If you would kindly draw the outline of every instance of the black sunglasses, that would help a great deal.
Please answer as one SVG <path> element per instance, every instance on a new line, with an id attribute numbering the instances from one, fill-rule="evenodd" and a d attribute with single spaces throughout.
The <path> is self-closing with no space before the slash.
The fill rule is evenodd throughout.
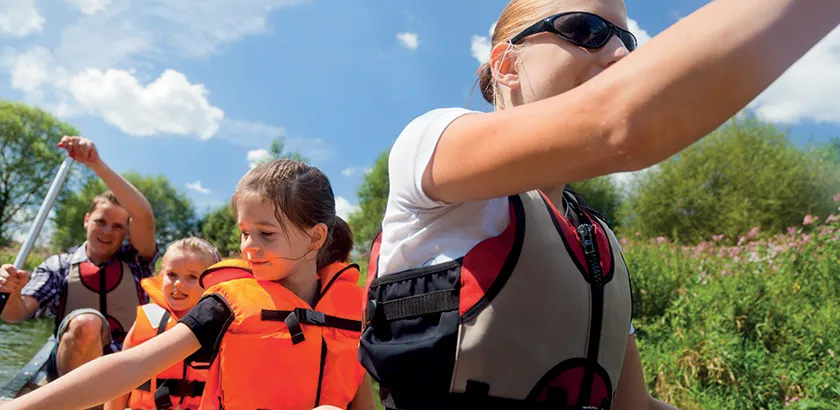
<path id="1" fill-rule="evenodd" d="M 616 25 L 597 15 L 584 12 L 566 12 L 547 17 L 529 27 L 511 39 L 511 43 L 515 44 L 528 36 L 544 32 L 550 32 L 578 46 L 590 49 L 598 49 L 604 47 L 614 35 L 618 36 L 628 51 L 634 51 L 637 47 L 637 39 L 631 32 Z"/>

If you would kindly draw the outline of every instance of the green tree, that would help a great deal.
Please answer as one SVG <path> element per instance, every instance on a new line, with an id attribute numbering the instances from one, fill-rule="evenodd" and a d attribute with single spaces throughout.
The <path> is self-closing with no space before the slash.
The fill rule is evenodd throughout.
<path id="1" fill-rule="evenodd" d="M 240 236 L 236 222 L 233 217 L 231 208 L 228 204 L 217 208 L 208 213 L 200 222 L 201 230 L 201 237 L 214 245 L 222 255 L 232 256 L 240 251 Z"/>
<path id="2" fill-rule="evenodd" d="M 731 243 L 757 225 L 765 232 L 781 232 L 787 227 L 801 222 L 803 217 L 810 213 L 825 216 L 836 206 L 831 203 L 831 193 L 825 181 L 835 178 L 813 156 L 794 147 L 782 132 L 772 126 L 748 117 L 733 119 L 705 138 L 646 173 L 635 184 L 621 212 L 629 228 L 647 237 L 662 236 L 684 243 L 697 243 L 720 233 Z"/>
<path id="3" fill-rule="evenodd" d="M 122 175 L 139 190 L 151 204 L 155 216 L 157 243 L 164 245 L 182 237 L 197 234 L 198 226 L 195 211 L 191 202 L 184 193 L 174 188 L 164 175 L 144 176 L 134 172 L 129 172 Z M 89 210 L 90 201 L 97 195 L 107 190 L 107 186 L 98 178 L 90 177 L 79 190 L 60 199 L 56 205 L 54 218 L 55 232 L 52 239 L 54 246 L 64 249 L 81 244 L 85 239 L 85 231 L 83 226 L 84 216 Z"/>
<path id="4" fill-rule="evenodd" d="M 286 151 L 286 146 L 285 137 L 280 137 L 272 140 L 271 144 L 268 151 L 269 155 L 266 157 L 254 162 L 257 165 L 277 159 L 290 159 L 303 162 L 309 162 L 309 160 L 300 153 L 299 150 L 291 151 Z"/>
<path id="5" fill-rule="evenodd" d="M 615 228 L 619 225 L 618 212 L 622 201 L 622 197 L 620 189 L 614 178 L 610 176 L 604 176 L 582 181 L 572 183 L 568 186 L 581 196 L 587 204 L 603 215 L 611 228 Z"/>
<path id="6" fill-rule="evenodd" d="M 60 121 L 43 110 L 18 103 L 0 100 L 0 139 L 2 146 L 2 157 L 0 157 L 0 244 L 8 244 L 14 232 L 26 228 L 29 224 L 29 215 L 33 217 L 44 198 L 64 157 L 56 145 L 64 135 L 78 135 L 79 131 L 67 124 Z M 64 186 L 62 192 L 66 192 Z"/>
<path id="7" fill-rule="evenodd" d="M 389 190 L 388 161 L 388 151 L 380 154 L 376 160 L 372 170 L 365 175 L 364 180 L 358 191 L 359 202 L 359 209 L 351 214 L 348 221 L 353 230 L 355 247 L 362 252 L 368 251 L 373 239 L 380 229 L 386 207 Z"/>

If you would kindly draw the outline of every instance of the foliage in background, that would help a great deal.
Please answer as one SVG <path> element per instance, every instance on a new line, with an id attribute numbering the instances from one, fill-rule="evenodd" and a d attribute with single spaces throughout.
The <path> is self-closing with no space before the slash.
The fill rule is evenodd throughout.
<path id="1" fill-rule="evenodd" d="M 369 250 L 372 240 L 379 231 L 386 207 L 389 189 L 388 168 L 388 151 L 380 153 L 371 170 L 366 173 L 362 184 L 358 191 L 359 203 L 359 209 L 350 215 L 348 222 L 352 228 L 354 236 L 354 242 L 356 249 L 362 252 Z"/>
<path id="2" fill-rule="evenodd" d="M 162 247 L 176 239 L 197 233 L 197 221 L 193 205 L 183 192 L 174 187 L 164 175 L 146 176 L 133 172 L 129 172 L 122 175 L 143 194 L 150 203 L 154 212 L 157 241 Z M 70 193 L 59 200 L 55 206 L 53 245 L 63 251 L 85 242 L 84 216 L 89 210 L 90 201 L 97 195 L 107 190 L 107 186 L 97 176 L 92 176 L 85 183 L 80 190 Z"/>
<path id="3" fill-rule="evenodd" d="M 811 155 L 795 148 L 776 127 L 748 118 L 734 119 L 700 141 L 646 173 L 631 188 L 629 197 L 622 207 L 622 224 L 630 232 L 639 232 L 646 238 L 661 236 L 686 244 L 695 244 L 714 235 L 722 234 L 728 243 L 734 243 L 737 237 L 756 225 L 769 232 L 779 233 L 809 214 L 826 217 L 832 209 L 830 197 L 835 191 L 831 187 L 839 182 L 836 175 Z"/>
<path id="4" fill-rule="evenodd" d="M 38 108 L 31 107 L 23 104 L 0 100 L 0 141 L 2 152 L 0 156 L 0 245 L 8 245 L 15 232 L 26 232 L 43 200 L 65 157 L 56 145 L 64 135 L 75 135 L 79 133 L 76 129 Z"/>
<path id="5" fill-rule="evenodd" d="M 583 181 L 570 183 L 569 187 L 581 196 L 588 205 L 593 208 L 605 217 L 609 226 L 614 230 L 620 226 L 619 211 L 622 201 L 622 191 L 613 177 L 609 176 L 603 176 Z"/>

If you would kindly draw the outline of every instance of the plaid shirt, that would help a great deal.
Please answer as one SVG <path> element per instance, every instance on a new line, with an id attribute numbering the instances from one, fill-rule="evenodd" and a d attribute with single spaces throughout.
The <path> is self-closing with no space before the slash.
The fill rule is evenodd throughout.
<path id="1" fill-rule="evenodd" d="M 86 242 L 76 249 L 64 254 L 54 255 L 48 258 L 32 272 L 30 279 L 21 291 L 22 295 L 30 295 L 39 301 L 39 308 L 33 317 L 39 318 L 48 315 L 52 317 L 57 316 L 61 299 L 67 290 L 67 283 L 66 279 L 72 264 L 89 261 L 86 252 Z M 155 263 L 159 255 L 157 247 L 151 260 L 147 260 L 141 256 L 137 250 L 126 241 L 118 252 L 111 259 L 99 266 L 104 266 L 118 260 L 126 262 L 133 275 L 138 294 L 142 304 L 148 303 L 148 296 L 139 284 L 141 280 L 153 275 Z M 110 347 L 111 351 L 119 351 L 123 347 L 112 339 Z"/>

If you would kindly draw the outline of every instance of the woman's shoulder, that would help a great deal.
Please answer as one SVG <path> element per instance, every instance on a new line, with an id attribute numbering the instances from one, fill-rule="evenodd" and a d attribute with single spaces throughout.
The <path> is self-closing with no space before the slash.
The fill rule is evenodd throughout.
<path id="1" fill-rule="evenodd" d="M 430 134 L 436 134 L 435 138 L 441 134 L 447 125 L 459 117 L 470 114 L 481 114 L 482 112 L 459 107 L 448 107 L 444 108 L 437 108 L 427 111 L 411 120 L 404 128 L 398 137 L 397 142 L 408 139 L 415 138 L 419 135 Z"/>

